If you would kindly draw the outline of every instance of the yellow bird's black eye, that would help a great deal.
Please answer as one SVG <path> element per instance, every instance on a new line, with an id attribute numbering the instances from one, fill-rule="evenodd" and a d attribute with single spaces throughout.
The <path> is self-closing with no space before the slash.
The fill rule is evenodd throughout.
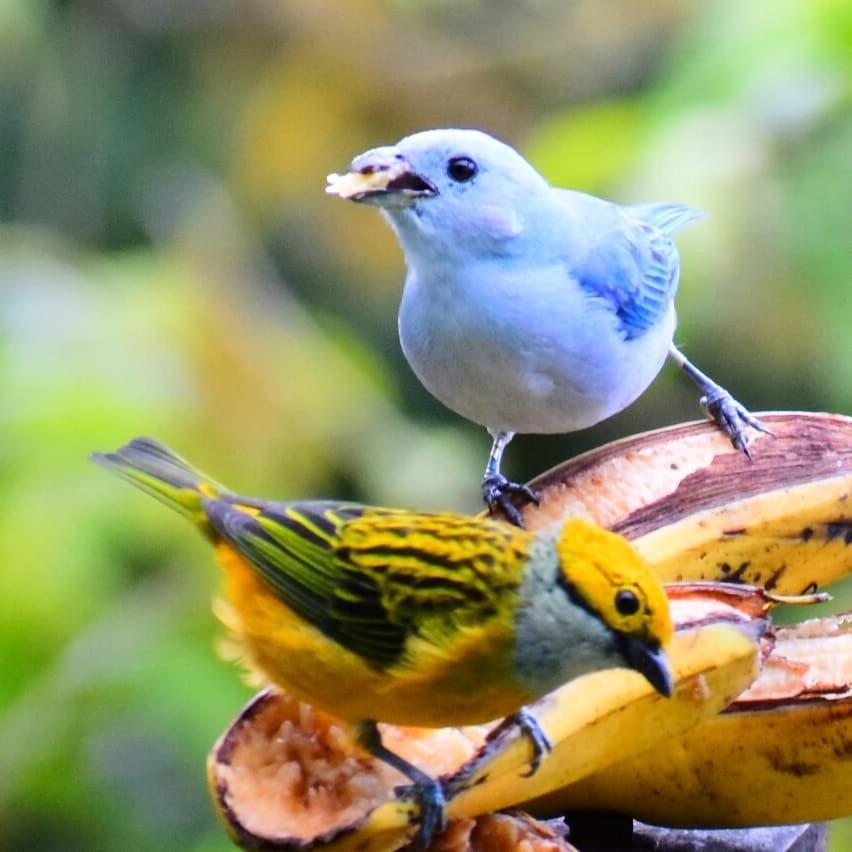
<path id="1" fill-rule="evenodd" d="M 461 183 L 470 181 L 477 173 L 478 168 L 475 162 L 468 157 L 461 156 L 451 158 L 447 165 L 447 173 L 452 180 Z"/>
<path id="2" fill-rule="evenodd" d="M 625 616 L 629 616 L 637 613 L 640 607 L 640 603 L 636 594 L 632 590 L 623 589 L 618 591 L 615 597 L 615 606 L 618 613 Z"/>

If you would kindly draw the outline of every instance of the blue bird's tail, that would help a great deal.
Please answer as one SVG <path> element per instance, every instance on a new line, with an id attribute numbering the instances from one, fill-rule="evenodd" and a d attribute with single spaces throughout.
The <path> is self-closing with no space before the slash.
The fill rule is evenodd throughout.
<path id="1" fill-rule="evenodd" d="M 631 215 L 655 227 L 667 235 L 671 235 L 692 222 L 703 217 L 702 212 L 688 206 L 676 203 L 651 203 L 645 204 L 630 205 L 625 208 Z"/>

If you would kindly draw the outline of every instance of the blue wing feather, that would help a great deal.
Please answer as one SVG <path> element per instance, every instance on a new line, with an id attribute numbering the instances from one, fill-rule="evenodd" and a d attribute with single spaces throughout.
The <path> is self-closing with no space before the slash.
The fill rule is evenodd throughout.
<path id="1" fill-rule="evenodd" d="M 582 239 L 575 242 L 567 262 L 570 273 L 590 294 L 606 299 L 612 306 L 619 321 L 619 326 L 626 339 L 639 337 L 662 320 L 669 308 L 677 289 L 679 278 L 679 259 L 677 249 L 671 238 L 673 232 L 701 216 L 699 212 L 683 205 L 666 203 L 636 205 L 621 207 L 576 193 L 563 192 L 562 198 L 581 219 Z"/>
<path id="2" fill-rule="evenodd" d="M 644 204 L 628 205 L 621 209 L 626 211 L 633 217 L 651 225 L 669 236 L 692 222 L 702 218 L 704 214 L 700 211 L 682 204 L 674 203 L 650 203 Z"/>

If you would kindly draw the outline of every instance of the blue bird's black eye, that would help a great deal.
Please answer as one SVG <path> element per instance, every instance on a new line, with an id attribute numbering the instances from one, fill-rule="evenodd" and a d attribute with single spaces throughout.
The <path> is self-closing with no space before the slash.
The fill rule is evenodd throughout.
<path id="1" fill-rule="evenodd" d="M 468 157 L 462 156 L 451 158 L 447 165 L 447 173 L 452 180 L 461 183 L 470 181 L 477 173 L 478 169 L 476 163 Z"/>
<path id="2" fill-rule="evenodd" d="M 623 589 L 618 591 L 615 597 L 615 607 L 619 614 L 626 616 L 632 615 L 639 611 L 640 605 L 639 599 L 633 591 Z"/>

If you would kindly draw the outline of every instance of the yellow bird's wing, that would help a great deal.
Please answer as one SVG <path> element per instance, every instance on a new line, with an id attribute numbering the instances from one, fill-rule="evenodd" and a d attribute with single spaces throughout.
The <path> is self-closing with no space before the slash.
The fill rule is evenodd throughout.
<path id="1" fill-rule="evenodd" d="M 341 545 L 351 570 L 376 582 L 389 621 L 405 627 L 408 635 L 419 637 L 440 648 L 445 648 L 457 641 L 468 629 L 478 629 L 516 603 L 516 594 L 528 554 L 530 534 L 504 523 L 446 513 L 420 513 L 374 510 L 347 524 L 341 535 Z M 404 665 L 405 659 L 396 659 L 396 663 Z"/>
<path id="2" fill-rule="evenodd" d="M 507 598 L 505 592 L 519 585 L 527 534 L 500 523 L 451 515 L 429 515 L 336 502 L 277 504 L 227 498 L 209 500 L 204 507 L 213 527 L 244 556 L 285 604 L 336 642 L 381 669 L 405 663 L 406 643 L 414 636 L 441 647 L 450 644 L 466 626 L 481 626 L 483 622 L 498 615 Z"/>

